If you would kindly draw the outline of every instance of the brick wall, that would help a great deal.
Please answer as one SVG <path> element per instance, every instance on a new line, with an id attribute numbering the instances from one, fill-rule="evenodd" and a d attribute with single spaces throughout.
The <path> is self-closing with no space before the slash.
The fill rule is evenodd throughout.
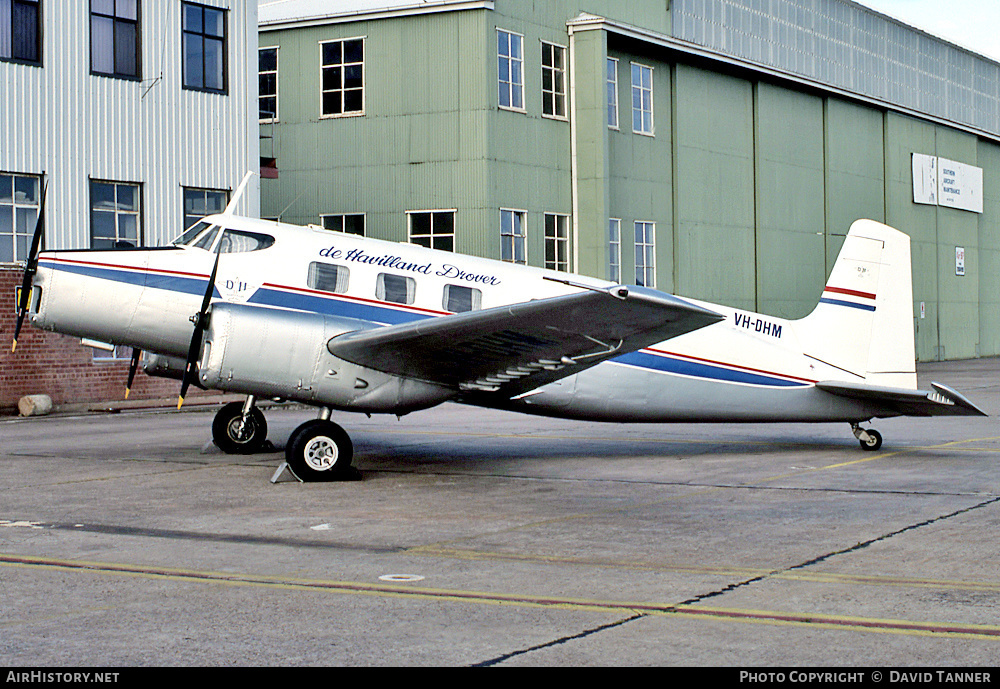
<path id="1" fill-rule="evenodd" d="M 93 360 L 93 349 L 81 345 L 79 339 L 36 329 L 26 320 L 20 334 L 16 351 L 12 355 L 10 348 L 16 323 L 14 300 L 15 289 L 22 281 L 21 269 L 0 268 L 0 414 L 16 413 L 17 402 L 22 396 L 32 394 L 48 394 L 55 406 L 123 400 L 129 361 L 102 362 Z M 146 376 L 139 367 L 129 399 L 145 399 L 176 398 L 180 388 L 180 381 Z M 207 394 L 192 388 L 190 396 Z"/>

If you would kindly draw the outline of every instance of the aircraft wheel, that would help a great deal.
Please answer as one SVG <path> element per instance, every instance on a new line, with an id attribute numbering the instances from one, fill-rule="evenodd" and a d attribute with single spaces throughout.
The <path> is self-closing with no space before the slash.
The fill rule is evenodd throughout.
<path id="1" fill-rule="evenodd" d="M 213 422 L 213 438 L 216 445 L 224 452 L 228 454 L 252 454 L 261 450 L 264 446 L 267 435 L 267 424 L 263 413 L 256 407 L 251 407 L 251 412 L 244 423 L 242 416 L 243 402 L 234 402 L 226 405 L 217 413 Z"/>
<path id="2" fill-rule="evenodd" d="M 876 451 L 881 448 L 883 440 L 881 434 L 877 431 L 873 429 L 867 429 L 866 432 L 868 436 L 868 440 L 859 440 L 861 446 L 864 450 L 871 451 Z"/>
<path id="3" fill-rule="evenodd" d="M 316 419 L 300 425 L 290 436 L 286 450 L 286 460 L 293 473 L 303 481 L 318 481 L 341 480 L 354 477 L 351 465 L 353 455 L 353 445 L 347 433 L 338 425 L 328 420 Z"/>

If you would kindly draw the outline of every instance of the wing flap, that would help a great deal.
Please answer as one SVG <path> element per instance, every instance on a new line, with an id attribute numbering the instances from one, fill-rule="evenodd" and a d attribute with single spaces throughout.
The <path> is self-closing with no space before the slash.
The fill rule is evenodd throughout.
<path id="1" fill-rule="evenodd" d="M 516 395 L 577 372 L 612 357 L 630 352 L 722 320 L 724 316 L 673 296 L 647 288 L 618 286 L 608 289 L 590 289 L 576 293 L 340 335 L 331 339 L 326 346 L 333 355 L 360 365 L 393 374 L 467 390 L 495 392 Z"/>
<path id="2" fill-rule="evenodd" d="M 935 391 L 916 390 L 875 386 L 838 381 L 822 381 L 816 383 L 816 387 L 832 394 L 881 405 L 907 416 L 942 416 L 946 415 L 989 416 L 961 394 L 947 386 L 937 383 L 931 383 Z"/>

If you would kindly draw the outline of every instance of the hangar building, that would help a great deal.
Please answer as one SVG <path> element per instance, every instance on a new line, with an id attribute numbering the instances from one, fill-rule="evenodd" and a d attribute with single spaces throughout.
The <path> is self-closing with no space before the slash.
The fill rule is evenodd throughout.
<path id="1" fill-rule="evenodd" d="M 868 217 L 901 229 L 912 237 L 916 350 L 921 361 L 999 355 L 1000 346 L 1000 64 L 847 0 L 551 0 L 353 0 L 262 0 L 259 10 L 261 156 L 274 160 L 261 186 L 262 215 L 295 222 L 658 287 L 665 291 L 792 319 L 812 310 L 851 222 Z"/>
<path id="2" fill-rule="evenodd" d="M 253 0 L 93 0 L 79 3 L 49 0 L 0 0 L 0 290 L 3 296 L 0 324 L 0 409 L 13 407 L 22 395 L 48 393 L 56 404 L 122 397 L 130 352 L 81 347 L 80 340 L 38 331 L 25 325 L 16 353 L 9 352 L 14 322 L 13 295 L 21 277 L 41 203 L 42 189 L 47 186 L 44 220 L 44 248 L 109 248 L 119 241 L 139 246 L 162 246 L 181 234 L 191 219 L 224 207 L 246 172 L 259 167 L 256 78 L 252 60 L 257 51 L 257 1 Z M 176 394 L 177 382 L 141 377 L 135 397 Z M 259 193 L 255 184 L 240 211 L 259 214 Z"/>

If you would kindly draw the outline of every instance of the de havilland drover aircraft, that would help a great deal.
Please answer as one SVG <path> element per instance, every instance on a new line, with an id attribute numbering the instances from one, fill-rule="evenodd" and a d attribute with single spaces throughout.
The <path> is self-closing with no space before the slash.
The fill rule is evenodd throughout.
<path id="1" fill-rule="evenodd" d="M 268 428 L 256 399 L 275 398 L 316 406 L 320 415 L 294 429 L 285 447 L 288 466 L 301 481 L 347 477 L 354 452 L 348 433 L 329 419 L 333 411 L 404 414 L 450 401 L 556 417 L 613 422 L 847 422 L 864 449 L 877 450 L 883 441 L 877 431 L 860 427 L 870 419 L 899 416 L 986 415 L 960 393 L 935 382 L 931 392 L 916 387 L 909 236 L 872 220 L 857 220 L 851 227 L 818 304 L 808 316 L 794 321 L 674 296 L 653 289 L 353 235 L 236 216 L 233 209 L 249 174 L 224 213 L 204 218 L 167 247 L 100 250 L 39 251 L 44 199 L 18 299 L 17 335 L 26 314 L 37 328 L 134 348 L 129 386 L 143 351 L 145 373 L 181 379 L 181 403 L 189 385 L 247 395 L 246 401 L 224 405 L 212 424 L 214 441 L 226 452 L 254 452 L 263 446 Z"/>

